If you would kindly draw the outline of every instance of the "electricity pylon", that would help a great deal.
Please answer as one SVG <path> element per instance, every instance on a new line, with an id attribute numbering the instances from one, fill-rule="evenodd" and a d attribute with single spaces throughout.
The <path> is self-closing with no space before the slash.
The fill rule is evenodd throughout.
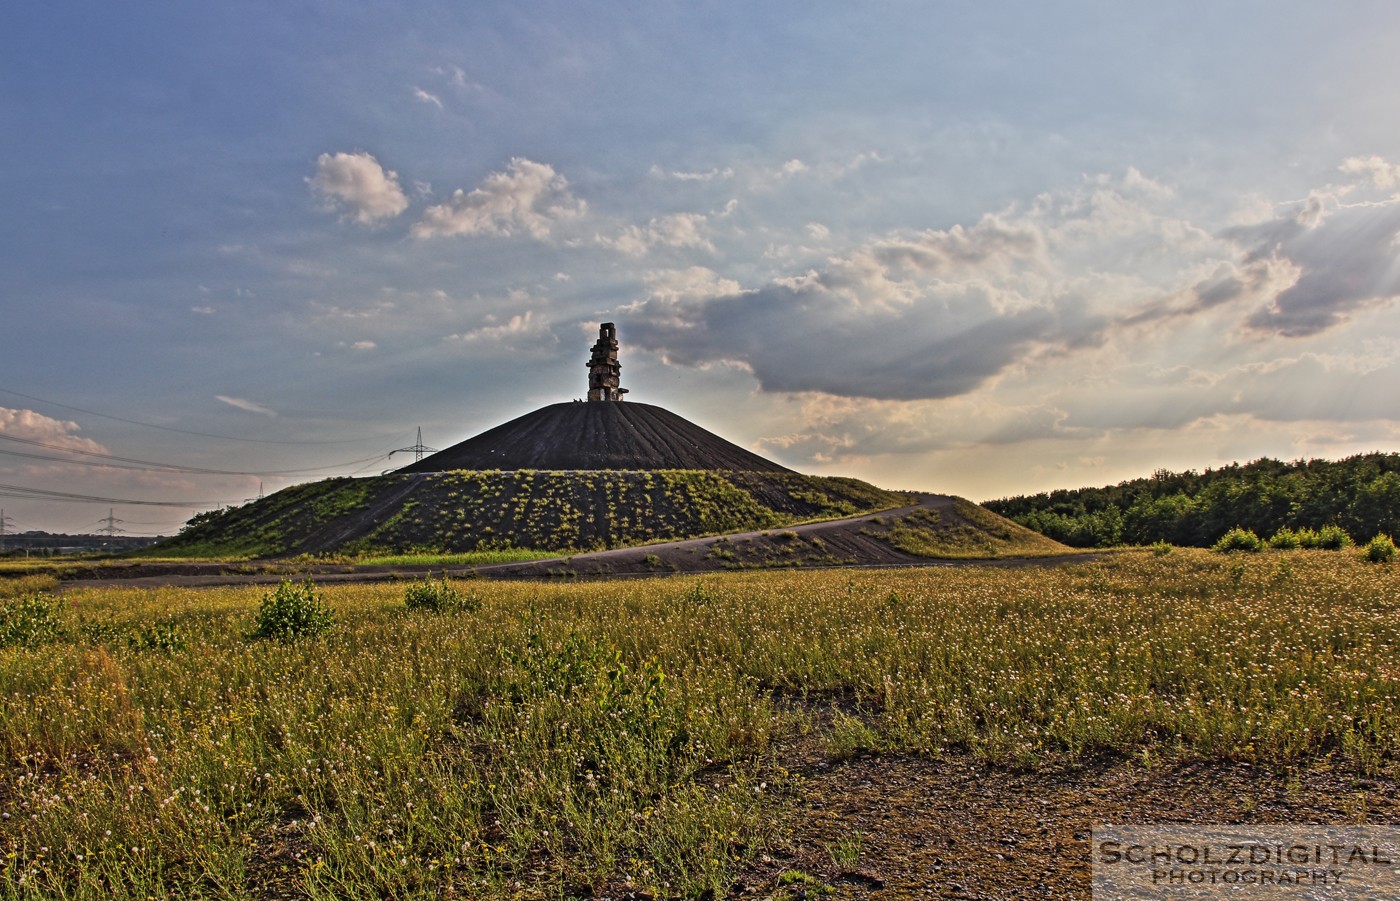
<path id="1" fill-rule="evenodd" d="M 113 509 L 109 507 L 109 516 L 99 521 L 102 525 L 98 532 L 106 534 L 109 539 L 114 537 L 118 532 L 125 531 L 117 527 L 117 524 L 125 521 L 115 518 Z"/>
<path id="2" fill-rule="evenodd" d="M 415 445 L 407 448 L 398 449 L 390 452 L 389 458 L 395 453 L 406 452 L 410 452 L 414 453 L 414 463 L 418 462 L 422 460 L 424 453 L 436 453 L 437 449 L 430 448 L 423 445 L 421 427 L 417 428 L 417 437 Z"/>

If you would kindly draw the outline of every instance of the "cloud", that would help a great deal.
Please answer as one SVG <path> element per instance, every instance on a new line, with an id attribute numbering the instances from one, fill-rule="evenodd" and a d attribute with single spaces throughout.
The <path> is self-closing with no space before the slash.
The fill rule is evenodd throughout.
<path id="1" fill-rule="evenodd" d="M 681 249 L 690 248 L 715 252 L 715 247 L 706 235 L 707 218 L 704 214 L 680 213 L 652 219 L 645 227 L 627 226 L 616 237 L 598 237 L 599 243 L 633 256 L 640 256 L 657 246 Z"/>
<path id="2" fill-rule="evenodd" d="M 490 173 L 480 186 L 469 192 L 458 189 L 446 203 L 428 207 L 421 221 L 412 228 L 413 236 L 421 239 L 458 235 L 482 235 L 506 237 L 523 232 L 538 240 L 548 239 L 557 223 L 580 217 L 586 212 L 586 203 L 571 194 L 567 180 L 549 165 L 517 156 L 510 161 L 507 171 Z"/>
<path id="3" fill-rule="evenodd" d="M 731 167 L 720 168 L 716 167 L 703 171 L 684 171 L 676 170 L 668 171 L 663 169 L 659 166 L 653 165 L 650 171 L 652 175 L 662 178 L 667 178 L 685 182 L 707 182 L 717 180 L 729 180 L 734 178 L 735 170 Z"/>
<path id="4" fill-rule="evenodd" d="M 196 306 L 191 308 L 191 312 L 201 315 L 212 316 L 217 312 L 216 308 L 212 306 Z"/>
<path id="5" fill-rule="evenodd" d="M 419 87 L 415 86 L 413 89 L 414 96 L 418 101 L 436 106 L 439 109 L 443 109 L 443 102 L 439 97 Z"/>
<path id="6" fill-rule="evenodd" d="M 1217 359 L 1248 357 L 1230 339 L 1261 334 L 1295 338 L 1318 334 L 1400 296 L 1400 198 L 1360 201 L 1341 189 L 1322 189 L 1306 200 L 1278 208 L 1268 219 L 1214 233 L 1174 214 L 1176 191 L 1130 168 L 1120 177 L 1096 176 L 1071 189 L 1041 195 L 1032 203 L 985 215 L 971 226 L 886 234 L 829 257 L 816 267 L 722 294 L 691 298 L 652 290 L 628 309 L 642 320 L 629 325 L 629 338 L 677 365 L 735 364 L 748 370 L 766 392 L 905 401 L 955 398 L 993 387 L 1009 375 L 1045 370 L 1057 361 L 1100 356 L 1102 365 L 1126 365 L 1190 334 L 1206 342 Z M 1369 161 L 1351 167 L 1373 181 L 1390 170 Z M 1180 403 L 1171 415 L 1187 422 L 1202 411 Z M 1129 406 L 1151 404 L 1140 396 L 1122 401 Z"/>
<path id="7" fill-rule="evenodd" d="M 485 325 L 469 331 L 447 335 L 443 340 L 473 348 L 476 353 L 491 355 L 525 355 L 536 356 L 552 353 L 559 342 L 545 317 L 536 315 L 532 309 L 514 315 L 502 322 L 493 315 L 484 316 Z"/>
<path id="8" fill-rule="evenodd" d="M 1244 248 L 1246 265 L 1267 266 L 1285 264 L 1296 270 L 1296 278 L 1257 307 L 1244 324 L 1255 332 L 1296 338 L 1318 334 L 1350 320 L 1359 311 L 1391 302 L 1400 294 L 1400 199 L 1371 202 L 1342 203 L 1336 193 L 1320 194 L 1292 207 L 1269 221 L 1227 230 L 1226 236 Z"/>
<path id="9" fill-rule="evenodd" d="M 261 404 L 245 399 L 221 395 L 216 395 L 216 399 L 226 404 L 245 411 L 259 414 L 275 418 L 278 414 L 271 409 Z"/>
<path id="10" fill-rule="evenodd" d="M 1365 176 L 1375 188 L 1387 190 L 1400 186 L 1400 165 L 1389 162 L 1378 156 L 1354 157 L 1346 159 L 1339 168 L 1343 173 Z"/>
<path id="11" fill-rule="evenodd" d="M 408 203 L 395 172 L 385 170 L 372 155 L 364 152 L 339 153 L 324 153 L 318 158 L 316 176 L 307 179 L 314 192 L 321 196 L 330 208 L 345 208 L 356 222 L 366 225 L 398 216 L 407 209 Z"/>
<path id="12" fill-rule="evenodd" d="M 13 409 L 0 406 L 0 435 L 40 442 L 72 449 L 107 454 L 107 448 L 97 442 L 75 435 L 81 428 L 76 422 L 57 420 L 28 409 Z"/>
<path id="13" fill-rule="evenodd" d="M 656 291 L 633 307 L 642 320 L 629 325 L 629 339 L 682 366 L 726 362 L 746 367 L 766 392 L 816 392 L 843 397 L 908 401 L 955 397 L 976 391 L 1006 373 L 1044 359 L 1098 347 L 1128 313 L 1138 310 L 1141 295 L 1156 296 L 1163 292 L 1128 275 L 1109 277 L 1095 270 L 1130 244 L 1156 249 L 1166 238 L 1191 248 L 1197 236 L 1151 214 L 1114 185 L 1094 185 L 1024 211 L 987 215 L 973 225 L 887 236 L 863 244 L 804 273 L 777 277 L 757 288 L 697 299 L 666 295 Z M 1116 244 L 1106 255 L 1093 253 L 1106 233 Z M 1121 265 L 1135 266 L 1131 252 Z"/>

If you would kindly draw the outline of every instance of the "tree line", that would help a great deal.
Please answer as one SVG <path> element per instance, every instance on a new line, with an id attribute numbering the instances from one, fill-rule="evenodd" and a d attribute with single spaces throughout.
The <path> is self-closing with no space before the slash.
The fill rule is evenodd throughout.
<path id="1" fill-rule="evenodd" d="M 1142 545 L 1163 541 L 1180 546 L 1210 547 L 1236 526 L 1267 538 L 1285 528 L 1299 530 L 1338 526 L 1362 543 L 1377 534 L 1400 535 L 1400 454 L 1376 452 L 1333 461 L 1318 459 L 1283 462 L 1269 457 L 1201 472 L 1157 470 L 1151 477 L 1125 481 L 1113 486 L 1062 490 L 984 502 L 985 507 L 1067 545 L 1083 547 Z"/>

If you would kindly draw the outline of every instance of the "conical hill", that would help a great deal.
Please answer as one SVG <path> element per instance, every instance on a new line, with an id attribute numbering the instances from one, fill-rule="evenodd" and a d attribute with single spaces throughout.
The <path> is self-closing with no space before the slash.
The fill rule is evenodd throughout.
<path id="1" fill-rule="evenodd" d="M 687 470 L 746 472 L 792 472 L 787 468 L 736 445 L 666 409 L 642 402 L 557 402 L 521 416 L 399 470 L 404 473 L 444 472 L 457 470 L 634 471 Z"/>

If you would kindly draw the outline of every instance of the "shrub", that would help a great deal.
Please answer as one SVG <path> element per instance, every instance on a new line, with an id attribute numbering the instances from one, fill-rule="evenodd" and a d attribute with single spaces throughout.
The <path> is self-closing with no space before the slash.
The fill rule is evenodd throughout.
<path id="1" fill-rule="evenodd" d="M 1262 550 L 1264 544 L 1253 531 L 1236 527 L 1224 534 L 1213 547 L 1214 551 L 1226 553 L 1238 551 L 1255 552 Z"/>
<path id="2" fill-rule="evenodd" d="M 1366 558 L 1369 562 L 1378 563 L 1388 563 L 1392 561 L 1396 553 L 1396 547 L 1391 537 L 1383 532 L 1373 537 L 1366 547 Z"/>
<path id="3" fill-rule="evenodd" d="M 405 606 L 410 610 L 427 610 L 437 613 L 468 611 L 477 611 L 482 603 L 475 595 L 463 594 L 456 588 L 448 583 L 445 577 L 437 583 L 427 578 L 410 584 L 405 590 L 404 598 Z"/>
<path id="4" fill-rule="evenodd" d="M 187 643 L 184 632 L 177 623 L 168 621 L 146 624 L 129 639 L 131 646 L 140 650 L 151 650 L 172 652 L 183 650 Z"/>
<path id="5" fill-rule="evenodd" d="M 1341 550 L 1353 546 L 1353 540 L 1340 526 L 1333 524 L 1324 527 L 1318 532 L 1317 547 L 1326 550 Z"/>
<path id="6" fill-rule="evenodd" d="M 1164 540 L 1157 540 L 1150 546 L 1154 556 L 1161 557 L 1170 555 L 1174 549 L 1172 544 Z"/>
<path id="7" fill-rule="evenodd" d="M 1269 547 L 1276 549 L 1298 549 L 1301 545 L 1301 541 L 1298 533 L 1286 526 L 1279 529 L 1268 541 Z"/>
<path id="8" fill-rule="evenodd" d="M 15 645 L 30 647 L 55 640 L 62 634 L 61 601 L 57 596 L 33 594 L 0 605 L 0 648 Z"/>
<path id="9" fill-rule="evenodd" d="M 334 615 L 317 593 L 313 582 L 309 579 L 299 585 L 284 580 L 273 592 L 263 595 L 252 637 L 274 639 L 286 642 L 323 633 L 332 626 Z"/>

